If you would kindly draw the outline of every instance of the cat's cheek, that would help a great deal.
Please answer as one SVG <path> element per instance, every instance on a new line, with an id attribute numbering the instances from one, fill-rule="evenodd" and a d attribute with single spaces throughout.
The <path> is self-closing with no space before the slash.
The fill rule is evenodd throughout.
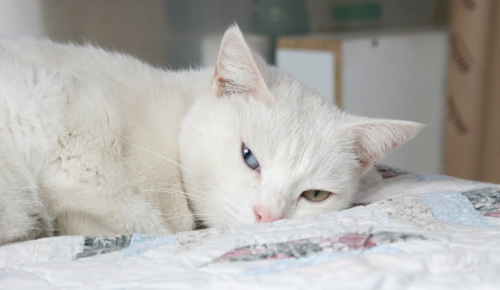
<path id="1" fill-rule="evenodd" d="M 257 194 L 259 191 L 258 173 L 250 170 L 245 164 L 231 164 L 227 166 L 233 170 L 224 170 L 221 167 L 220 172 L 226 172 L 225 174 L 221 174 L 219 179 L 214 183 L 218 184 L 213 186 L 211 191 L 207 195 L 210 205 L 206 207 L 206 213 L 211 216 L 214 216 L 214 223 L 209 226 L 216 227 L 223 227 L 241 224 L 255 223 L 255 217 L 253 208 Z"/>

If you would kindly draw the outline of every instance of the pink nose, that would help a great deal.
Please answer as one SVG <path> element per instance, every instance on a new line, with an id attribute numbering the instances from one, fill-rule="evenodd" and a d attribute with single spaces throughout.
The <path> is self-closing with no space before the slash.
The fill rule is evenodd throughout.
<path id="1" fill-rule="evenodd" d="M 257 223 L 266 223 L 275 221 L 281 219 L 280 217 L 272 216 L 269 212 L 269 211 L 260 206 L 256 206 L 254 207 Z"/>

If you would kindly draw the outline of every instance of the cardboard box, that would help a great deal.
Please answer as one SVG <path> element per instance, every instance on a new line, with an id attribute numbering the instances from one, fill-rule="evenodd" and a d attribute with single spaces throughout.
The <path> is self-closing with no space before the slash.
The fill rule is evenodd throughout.
<path id="1" fill-rule="evenodd" d="M 485 119 L 483 152 L 480 179 L 488 182 L 500 183 L 500 80 L 500 2 L 495 0 L 492 4 L 492 20 L 490 32 L 490 44 L 487 62 L 488 66 L 488 75 L 486 88 L 485 111 L 486 112 Z"/>
<path id="2" fill-rule="evenodd" d="M 490 13 L 492 1 L 488 0 L 480 1 L 451 1 L 450 30 L 450 57 L 448 73 L 447 113 L 446 126 L 444 172 L 445 174 L 467 179 L 477 180 L 481 179 L 484 133 L 484 107 L 486 88 L 487 66 L 489 62 L 487 57 L 489 34 Z"/>

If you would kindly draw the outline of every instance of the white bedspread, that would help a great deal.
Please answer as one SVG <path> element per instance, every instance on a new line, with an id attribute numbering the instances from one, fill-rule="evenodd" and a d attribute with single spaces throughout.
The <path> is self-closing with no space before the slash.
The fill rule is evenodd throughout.
<path id="1" fill-rule="evenodd" d="M 369 192 L 364 193 L 363 200 L 372 202 L 322 216 L 277 221 L 269 224 L 244 225 L 230 228 L 216 228 L 160 237 L 139 235 L 108 237 L 57 237 L 19 243 L 0 247 L 0 289 L 143 289 L 148 288 L 171 289 L 439 289 L 500 289 L 500 185 L 457 180 L 448 177 L 406 172 L 379 166 L 377 172 L 372 173 Z"/>

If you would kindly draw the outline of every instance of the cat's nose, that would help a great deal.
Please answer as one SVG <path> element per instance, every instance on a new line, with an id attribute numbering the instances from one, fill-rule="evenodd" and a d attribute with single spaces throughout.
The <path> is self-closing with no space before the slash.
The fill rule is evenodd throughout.
<path id="1" fill-rule="evenodd" d="M 271 214 L 268 210 L 260 206 L 254 206 L 254 209 L 256 217 L 256 222 L 259 223 L 266 223 L 275 221 L 281 219 L 281 217 L 275 216 Z"/>

